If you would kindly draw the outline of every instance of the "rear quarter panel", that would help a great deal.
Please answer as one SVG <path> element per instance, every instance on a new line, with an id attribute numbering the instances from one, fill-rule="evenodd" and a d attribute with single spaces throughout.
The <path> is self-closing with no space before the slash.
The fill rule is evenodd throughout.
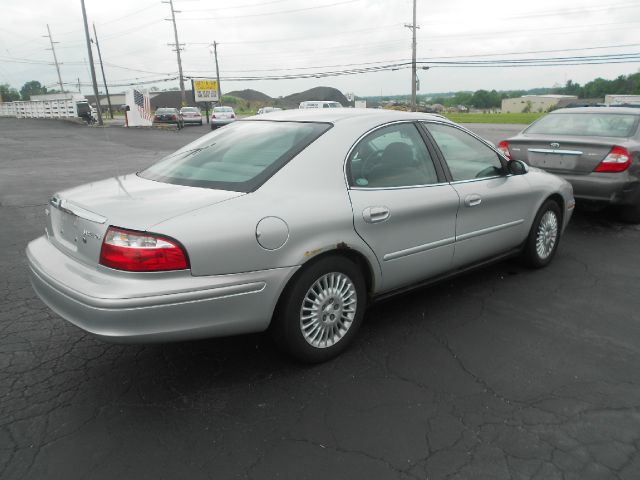
<path id="1" fill-rule="evenodd" d="M 193 275 L 216 275 L 269 269 L 303 264 L 326 252 L 347 248 L 355 250 L 365 256 L 374 274 L 374 282 L 379 283 L 379 266 L 373 253 L 354 231 L 352 210 L 343 173 L 344 159 L 355 137 L 346 135 L 337 128 L 332 128 L 292 160 L 255 192 L 210 207 L 206 207 L 155 225 L 151 230 L 178 239 L 188 251 Z M 268 250 L 260 246 L 256 237 L 256 226 L 264 217 L 278 217 L 288 225 L 288 238 L 283 246 L 274 250 Z"/>

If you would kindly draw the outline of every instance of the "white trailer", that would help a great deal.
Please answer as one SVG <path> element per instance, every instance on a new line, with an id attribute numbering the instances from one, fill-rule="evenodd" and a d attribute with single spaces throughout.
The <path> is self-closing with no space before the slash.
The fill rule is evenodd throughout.
<path id="1" fill-rule="evenodd" d="M 25 118 L 71 118 L 79 116 L 78 107 L 78 103 L 85 104 L 88 102 L 82 95 L 74 94 L 55 94 L 49 95 L 34 96 L 35 100 L 8 102 L 0 103 L 0 116 L 6 117 Z"/>

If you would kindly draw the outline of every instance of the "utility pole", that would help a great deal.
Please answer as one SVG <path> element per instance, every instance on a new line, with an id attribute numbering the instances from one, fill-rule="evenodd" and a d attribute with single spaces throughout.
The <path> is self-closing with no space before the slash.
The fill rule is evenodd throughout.
<path id="1" fill-rule="evenodd" d="M 94 65 L 91 44 L 88 25 L 84 0 L 81 0 L 81 4 L 83 17 L 86 40 L 88 51 L 88 55 L 93 86 L 94 96 L 96 100 L 96 105 L 98 116 L 98 123 L 101 127 L 103 122 L 100 102 Z"/>
<path id="2" fill-rule="evenodd" d="M 181 59 L 180 53 L 181 47 L 179 43 L 177 30 L 175 17 L 175 13 L 180 13 L 180 11 L 174 10 L 173 4 L 173 0 L 168 0 L 161 3 L 169 3 L 171 10 L 171 19 L 165 19 L 169 21 L 172 21 L 173 25 L 175 40 L 175 44 L 168 43 L 169 46 L 175 45 L 176 49 L 178 66 L 179 72 L 179 80 L 181 95 L 181 102 L 183 107 L 187 104 L 186 97 Z"/>
<path id="3" fill-rule="evenodd" d="M 107 84 L 102 60 L 101 55 L 97 34 L 95 26 L 95 23 L 92 23 L 94 33 L 95 41 L 99 57 L 99 61 L 100 63 L 103 80 L 104 85 L 107 98 L 108 105 L 110 118 L 113 119 L 113 114 L 111 102 Z"/>
<path id="4" fill-rule="evenodd" d="M 213 45 L 214 49 L 214 54 L 216 70 L 217 85 L 218 95 L 218 102 L 221 106 L 222 104 L 222 97 L 220 81 L 218 62 L 217 51 L 217 43 L 214 41 Z"/>
<path id="5" fill-rule="evenodd" d="M 405 24 L 404 26 L 412 30 L 412 76 L 411 84 L 412 90 L 411 107 L 412 111 L 416 111 L 417 107 L 416 96 L 417 79 L 416 64 L 416 29 L 421 27 L 416 26 L 416 0 L 413 0 L 413 24 Z"/>
<path id="6" fill-rule="evenodd" d="M 48 37 L 50 41 L 51 47 L 57 72 L 59 83 L 61 93 L 64 93 L 64 89 L 63 84 L 61 77 L 59 66 L 57 59 L 57 57 L 55 51 L 54 44 L 60 42 L 53 42 L 50 30 L 48 23 L 47 26 L 48 35 L 44 35 L 44 37 Z"/>

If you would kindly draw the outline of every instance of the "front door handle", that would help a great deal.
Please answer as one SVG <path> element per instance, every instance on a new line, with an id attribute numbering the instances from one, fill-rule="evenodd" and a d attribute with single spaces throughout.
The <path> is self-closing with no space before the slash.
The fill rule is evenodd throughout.
<path id="1" fill-rule="evenodd" d="M 482 199 L 479 194 L 478 196 L 477 194 L 474 194 L 466 196 L 464 202 L 467 207 L 471 207 L 479 205 L 482 201 Z"/>
<path id="2" fill-rule="evenodd" d="M 382 222 L 388 219 L 390 215 L 390 211 L 387 207 L 381 206 L 376 206 L 372 207 L 369 207 L 363 210 L 363 213 L 362 213 L 364 221 L 368 223 L 377 223 Z"/>

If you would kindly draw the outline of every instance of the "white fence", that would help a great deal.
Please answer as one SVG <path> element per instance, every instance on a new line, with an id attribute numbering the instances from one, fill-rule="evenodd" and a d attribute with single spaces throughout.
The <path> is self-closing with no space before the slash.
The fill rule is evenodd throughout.
<path id="1" fill-rule="evenodd" d="M 61 99 L 59 100 L 22 101 L 0 103 L 0 116 L 5 117 L 28 118 L 70 118 L 78 116 L 76 104 L 76 100 L 72 99 Z"/>

